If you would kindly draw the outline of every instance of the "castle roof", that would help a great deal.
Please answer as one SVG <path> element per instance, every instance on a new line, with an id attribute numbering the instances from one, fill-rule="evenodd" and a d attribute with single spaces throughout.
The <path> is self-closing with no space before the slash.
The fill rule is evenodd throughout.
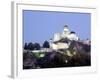
<path id="1" fill-rule="evenodd" d="M 68 27 L 68 25 L 64 25 L 64 27 Z"/>
<path id="2" fill-rule="evenodd" d="M 71 31 L 70 34 L 75 34 L 75 32 L 73 31 Z"/>

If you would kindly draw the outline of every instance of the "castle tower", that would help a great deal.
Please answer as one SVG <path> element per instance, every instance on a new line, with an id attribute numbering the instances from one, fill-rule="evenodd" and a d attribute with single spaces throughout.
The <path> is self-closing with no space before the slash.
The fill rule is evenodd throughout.
<path id="1" fill-rule="evenodd" d="M 78 37 L 74 31 L 71 31 L 69 36 L 67 37 L 71 40 L 79 41 L 78 40 L 79 38 Z"/>
<path id="2" fill-rule="evenodd" d="M 55 33 L 54 36 L 54 40 L 52 41 L 59 41 L 61 38 L 61 34 L 59 33 Z"/>
<path id="3" fill-rule="evenodd" d="M 65 25 L 63 30 L 62 35 L 63 38 L 67 38 L 68 34 L 69 36 L 70 31 L 71 30 L 69 30 L 67 25 Z"/>

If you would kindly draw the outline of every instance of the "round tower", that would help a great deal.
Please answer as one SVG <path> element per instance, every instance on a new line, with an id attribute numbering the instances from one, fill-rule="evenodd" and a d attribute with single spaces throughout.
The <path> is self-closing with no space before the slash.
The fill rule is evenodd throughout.
<path id="1" fill-rule="evenodd" d="M 68 34 L 69 36 L 70 31 L 67 25 L 65 25 L 62 33 L 62 37 L 67 38 Z"/>
<path id="2" fill-rule="evenodd" d="M 70 40 L 73 40 L 78 41 L 79 38 L 78 37 L 74 31 L 71 31 L 69 36 L 68 36 Z"/>

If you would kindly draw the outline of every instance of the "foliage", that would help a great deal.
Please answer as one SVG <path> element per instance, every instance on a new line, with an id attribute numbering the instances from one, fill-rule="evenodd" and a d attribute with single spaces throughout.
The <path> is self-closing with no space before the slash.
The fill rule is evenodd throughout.
<path id="1" fill-rule="evenodd" d="M 34 50 L 40 50 L 40 48 L 41 48 L 39 43 L 34 43 Z"/>
<path id="2" fill-rule="evenodd" d="M 25 43 L 24 48 L 26 51 L 28 49 L 28 45 L 29 44 Z"/>
<path id="3" fill-rule="evenodd" d="M 43 46 L 43 48 L 50 48 L 49 42 L 48 41 L 44 41 Z"/>
<path id="4" fill-rule="evenodd" d="M 24 48 L 26 50 L 40 50 L 40 48 L 41 48 L 39 43 L 34 43 L 34 44 L 30 42 L 29 44 L 25 43 Z"/>
<path id="5" fill-rule="evenodd" d="M 32 50 L 40 50 L 41 48 L 40 44 L 38 43 L 28 43 L 30 44 L 25 43 L 24 47 L 25 51 L 23 53 L 23 69 L 30 69 L 45 68 L 50 68 L 65 67 L 71 67 L 86 66 L 91 66 L 91 56 L 90 52 L 91 46 L 89 45 L 84 44 L 80 42 L 72 41 L 68 49 L 55 50 L 48 52 L 36 52 L 36 53 L 34 52 L 33 54 Z M 43 45 L 43 48 L 49 48 L 50 46 L 48 41 L 45 41 Z"/>
<path id="6" fill-rule="evenodd" d="M 33 53 L 29 51 L 25 52 L 23 54 L 23 69 L 31 69 L 36 68 L 37 59 Z"/>
<path id="7" fill-rule="evenodd" d="M 33 43 L 29 43 L 27 47 L 28 50 L 34 50 L 34 44 Z"/>
<path id="8" fill-rule="evenodd" d="M 41 55 L 45 55 L 45 53 L 43 52 L 39 52 L 37 53 L 33 53 L 37 58 L 41 58 Z"/>

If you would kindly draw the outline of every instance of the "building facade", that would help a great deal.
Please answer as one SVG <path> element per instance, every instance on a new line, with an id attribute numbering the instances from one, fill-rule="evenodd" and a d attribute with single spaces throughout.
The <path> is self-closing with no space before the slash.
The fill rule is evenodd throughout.
<path id="1" fill-rule="evenodd" d="M 67 49 L 69 47 L 70 43 L 71 42 L 65 43 L 67 42 L 62 42 L 59 40 L 63 39 L 67 39 L 66 38 L 71 41 L 74 40 L 74 41 L 78 41 L 79 38 L 78 37 L 75 33 L 75 32 L 69 30 L 69 29 L 67 25 L 65 25 L 62 33 L 55 33 L 53 39 L 50 40 L 50 47 L 53 49 L 57 49 L 55 50 L 60 49 Z"/>

